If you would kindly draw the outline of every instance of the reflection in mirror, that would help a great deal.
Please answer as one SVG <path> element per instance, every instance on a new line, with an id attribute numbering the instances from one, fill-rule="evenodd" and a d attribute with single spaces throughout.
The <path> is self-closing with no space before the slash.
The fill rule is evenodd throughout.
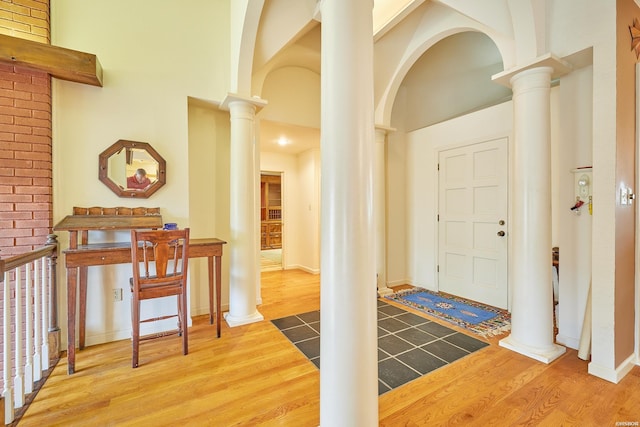
<path id="1" fill-rule="evenodd" d="M 165 170 L 166 162 L 149 144 L 142 142 L 120 140 L 99 155 L 99 179 L 120 197 L 128 197 L 147 198 L 165 184 L 166 180 Z"/>

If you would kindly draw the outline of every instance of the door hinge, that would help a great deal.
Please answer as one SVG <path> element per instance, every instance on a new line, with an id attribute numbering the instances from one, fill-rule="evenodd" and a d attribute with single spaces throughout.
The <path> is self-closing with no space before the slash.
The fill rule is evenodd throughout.
<path id="1" fill-rule="evenodd" d="M 439 222 L 439 214 L 437 214 L 437 222 Z"/>
<path id="2" fill-rule="evenodd" d="M 440 166 L 438 162 L 437 167 L 438 172 L 440 170 Z"/>
<path id="3" fill-rule="evenodd" d="M 437 271 L 439 274 L 439 265 L 437 265 Z"/>

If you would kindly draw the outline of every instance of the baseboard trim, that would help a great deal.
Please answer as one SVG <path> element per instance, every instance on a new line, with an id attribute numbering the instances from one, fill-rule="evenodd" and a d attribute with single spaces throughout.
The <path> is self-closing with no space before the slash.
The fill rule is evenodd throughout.
<path id="1" fill-rule="evenodd" d="M 556 335 L 556 342 L 572 349 L 577 350 L 579 349 L 579 338 L 569 337 L 565 335 L 561 335 L 560 333 Z"/>
<path id="2" fill-rule="evenodd" d="M 395 286 L 406 285 L 414 286 L 412 282 L 413 281 L 411 281 L 407 279 L 402 279 L 404 280 L 399 280 L 391 281 L 387 282 L 387 287 L 391 287 Z"/>
<path id="3" fill-rule="evenodd" d="M 231 316 L 229 312 L 224 313 L 224 317 L 229 327 L 234 327 L 259 322 L 264 320 L 264 316 L 256 310 L 253 314 L 245 316 L 239 317 L 235 316 Z"/>
<path id="4" fill-rule="evenodd" d="M 633 367 L 637 364 L 637 358 L 635 354 L 632 354 L 615 369 L 608 368 L 593 362 L 589 363 L 588 368 L 588 373 L 616 384 L 630 372 Z"/>
<path id="5" fill-rule="evenodd" d="M 320 269 L 313 269 L 305 266 L 299 265 L 289 265 L 284 269 L 287 270 L 291 270 L 298 269 L 314 275 L 320 274 Z"/>

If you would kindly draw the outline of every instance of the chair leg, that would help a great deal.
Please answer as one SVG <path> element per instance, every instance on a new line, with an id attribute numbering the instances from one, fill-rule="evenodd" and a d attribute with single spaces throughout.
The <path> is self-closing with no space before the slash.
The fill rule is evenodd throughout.
<path id="1" fill-rule="evenodd" d="M 177 310 L 177 322 L 178 336 L 182 336 L 183 334 L 182 312 L 182 296 L 178 294 L 177 296 L 176 294 Z"/>
<path id="2" fill-rule="evenodd" d="M 187 297 L 186 292 L 182 291 L 184 292 L 179 296 L 180 305 L 181 305 L 179 313 L 180 315 L 182 327 L 183 353 L 184 355 L 188 355 L 188 332 L 187 309 Z"/>
<path id="3" fill-rule="evenodd" d="M 137 298 L 133 298 L 131 308 L 132 306 L 132 316 L 131 314 L 132 322 L 132 368 L 137 368 L 139 363 L 139 336 L 140 324 L 139 320 L 140 312 L 140 302 Z"/>

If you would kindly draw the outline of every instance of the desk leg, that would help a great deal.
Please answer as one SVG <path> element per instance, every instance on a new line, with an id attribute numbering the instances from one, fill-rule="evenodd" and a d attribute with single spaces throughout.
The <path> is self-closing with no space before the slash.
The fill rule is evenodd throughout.
<path id="1" fill-rule="evenodd" d="M 214 309 L 213 305 L 214 295 L 213 297 L 214 288 L 213 284 L 214 280 L 214 261 L 212 256 L 209 256 L 207 260 L 208 260 L 208 288 L 209 304 L 209 308 L 210 324 L 213 324 L 213 317 Z"/>
<path id="2" fill-rule="evenodd" d="M 215 286 L 216 308 L 217 337 L 219 338 L 221 335 L 221 256 L 215 256 Z"/>
<path id="3" fill-rule="evenodd" d="M 88 267 L 79 267 L 79 274 L 79 348 L 80 350 L 84 349 L 85 345 L 85 337 L 86 315 L 87 287 Z"/>
<path id="4" fill-rule="evenodd" d="M 68 323 L 67 327 L 68 331 L 67 337 L 68 343 L 67 349 L 68 369 L 68 375 L 75 373 L 75 330 L 76 308 L 77 273 L 77 268 L 67 268 L 67 309 Z"/>

